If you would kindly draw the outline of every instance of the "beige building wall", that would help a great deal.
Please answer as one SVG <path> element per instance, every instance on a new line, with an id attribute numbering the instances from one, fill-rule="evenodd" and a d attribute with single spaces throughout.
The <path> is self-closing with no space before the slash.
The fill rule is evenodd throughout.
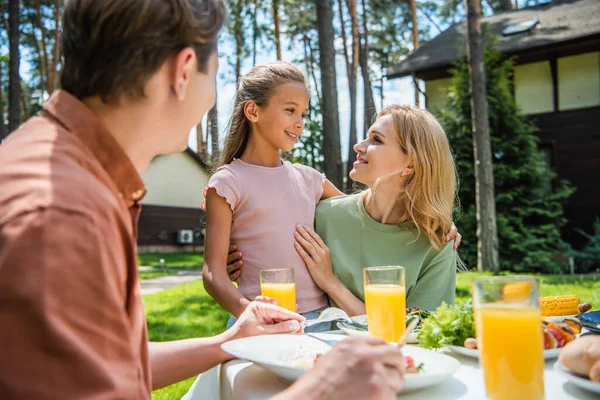
<path id="1" fill-rule="evenodd" d="M 427 98 L 426 105 L 427 109 L 433 112 L 437 111 L 445 105 L 446 99 L 446 93 L 452 82 L 452 78 L 441 78 L 443 79 L 438 79 L 426 81 L 426 90 L 425 90 Z"/>
<path id="2" fill-rule="evenodd" d="M 156 157 L 152 162 L 149 169 L 141 176 L 148 190 L 147 194 L 141 204 L 191 208 L 199 208 L 203 200 L 203 192 L 208 182 L 209 176 L 204 170 L 189 154 L 184 152 L 174 154 Z"/>
<path id="3" fill-rule="evenodd" d="M 566 110 L 596 106 L 600 105 L 600 51 L 561 58 L 557 60 L 558 74 L 559 110 Z"/>
<path id="4" fill-rule="evenodd" d="M 549 61 L 525 64 L 516 66 L 514 70 L 515 96 L 517 104 L 524 114 L 535 114 L 555 111 L 554 110 L 553 87 L 551 70 Z"/>

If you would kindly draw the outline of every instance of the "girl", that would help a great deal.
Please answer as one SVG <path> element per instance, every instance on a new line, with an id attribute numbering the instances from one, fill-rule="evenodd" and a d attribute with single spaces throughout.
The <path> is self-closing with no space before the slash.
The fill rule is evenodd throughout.
<path id="1" fill-rule="evenodd" d="M 390 106 L 379 113 L 365 140 L 355 145 L 357 159 L 350 174 L 351 179 L 369 186 L 366 191 L 354 195 L 334 198 L 320 203 L 316 212 L 316 233 L 308 226 L 299 228 L 296 234 L 296 246 L 317 285 L 328 294 L 334 303 L 351 315 L 365 315 L 362 270 L 365 266 L 404 265 L 407 294 L 407 306 L 432 311 L 444 301 L 453 304 L 455 296 L 457 258 L 455 250 L 444 233 L 450 231 L 456 190 L 456 170 L 447 137 L 437 120 L 428 112 L 422 109 L 400 106 Z"/>
<path id="2" fill-rule="evenodd" d="M 203 279 L 205 289 L 223 307 L 237 318 L 251 301 L 261 293 L 259 275 L 260 269 L 295 268 L 297 310 L 309 319 L 319 316 L 315 311 L 327 306 L 326 295 L 313 281 L 302 259 L 294 249 L 294 231 L 298 224 L 313 226 L 315 207 L 319 200 L 342 194 L 322 174 L 311 168 L 281 160 L 280 151 L 290 152 L 304 128 L 303 116 L 307 113 L 309 96 L 303 73 L 293 65 L 282 61 L 254 67 L 241 81 L 234 103 L 234 109 L 220 166 L 211 178 L 205 191 L 205 200 L 203 204 L 207 217 Z M 230 281 L 226 268 L 230 238 L 244 253 L 244 274 L 239 278 L 237 289 Z"/>

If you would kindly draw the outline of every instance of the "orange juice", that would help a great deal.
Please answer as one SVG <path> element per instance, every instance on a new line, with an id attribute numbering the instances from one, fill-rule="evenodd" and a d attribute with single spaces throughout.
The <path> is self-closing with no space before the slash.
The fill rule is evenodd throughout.
<path id="1" fill-rule="evenodd" d="M 480 363 L 483 368 L 487 395 L 491 400 L 511 400 L 515 399 L 536 400 L 544 398 L 544 385 L 543 378 L 544 370 L 543 347 L 543 338 L 541 330 L 541 310 L 530 307 L 521 307 L 502 304 L 483 304 L 476 307 L 476 324 L 478 343 L 481 350 Z"/>
<path id="2" fill-rule="evenodd" d="M 271 283 L 261 282 L 261 292 L 263 296 L 274 298 L 278 301 L 278 305 L 291 311 L 296 312 L 296 288 L 295 283 Z"/>
<path id="3" fill-rule="evenodd" d="M 406 300 L 405 287 L 400 285 L 370 284 L 364 287 L 365 302 L 367 315 L 369 332 L 372 337 L 378 337 L 390 342 L 397 342 L 405 331 L 406 325 L 405 318 Z"/>

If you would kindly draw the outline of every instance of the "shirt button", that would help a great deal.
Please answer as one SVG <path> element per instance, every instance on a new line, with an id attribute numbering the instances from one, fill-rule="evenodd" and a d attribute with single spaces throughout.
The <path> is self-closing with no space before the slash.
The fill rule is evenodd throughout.
<path id="1" fill-rule="evenodd" d="M 132 195 L 133 200 L 137 201 L 138 200 L 143 196 L 143 190 L 136 190 Z"/>

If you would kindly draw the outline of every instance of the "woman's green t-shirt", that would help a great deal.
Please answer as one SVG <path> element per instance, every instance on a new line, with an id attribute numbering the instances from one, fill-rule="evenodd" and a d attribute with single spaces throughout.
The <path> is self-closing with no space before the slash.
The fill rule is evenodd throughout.
<path id="1" fill-rule="evenodd" d="M 336 197 L 321 201 L 316 208 L 315 228 L 330 250 L 334 273 L 353 294 L 364 301 L 362 269 L 371 266 L 401 266 L 405 268 L 405 274 L 407 297 L 407 307 L 417 307 L 421 309 L 433 311 L 444 301 L 452 305 L 455 299 L 457 256 L 451 241 L 438 251 L 432 246 L 427 236 L 423 234 L 419 235 L 413 224 L 407 223 L 399 226 L 379 223 L 370 217 L 364 207 L 362 193 L 352 195 Z"/>

